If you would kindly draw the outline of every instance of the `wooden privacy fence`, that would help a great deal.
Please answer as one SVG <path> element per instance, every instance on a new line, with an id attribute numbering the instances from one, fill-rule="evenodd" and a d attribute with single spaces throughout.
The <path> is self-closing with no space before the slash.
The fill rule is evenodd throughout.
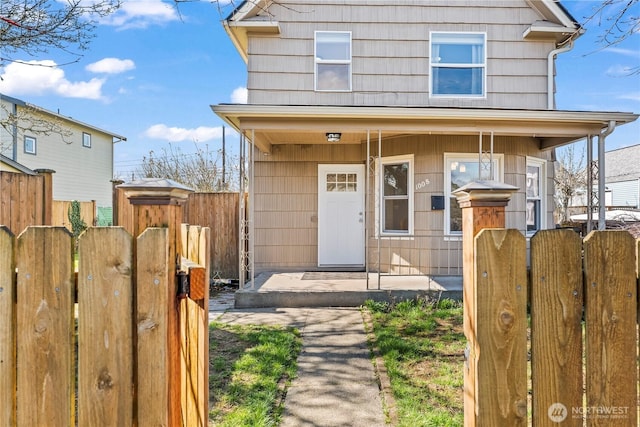
<path id="1" fill-rule="evenodd" d="M 183 227 L 184 239 L 176 251 L 193 259 L 181 261 L 186 276 L 192 279 L 192 294 L 182 288 L 180 298 L 176 297 L 175 258 L 170 258 L 170 228 L 148 228 L 136 238 L 120 227 L 90 227 L 79 239 L 76 274 L 74 263 L 72 236 L 64 227 L 28 227 L 16 239 L 6 227 L 0 227 L 0 419 L 5 426 L 92 426 L 99 425 L 132 426 L 180 425 L 203 426 L 207 425 L 208 381 L 208 287 L 203 284 L 207 266 L 196 264 L 208 258 L 208 228 Z M 170 319 L 177 314 L 179 321 L 174 325 Z M 77 286 L 77 306 L 73 301 Z"/>
<path id="2" fill-rule="evenodd" d="M 0 224 L 6 225 L 12 230 L 24 230 L 27 226 L 36 225 L 52 225 L 52 198 L 53 184 L 52 177 L 53 171 L 43 170 L 37 175 L 33 175 L 4 171 L 0 171 Z"/>
<path id="3" fill-rule="evenodd" d="M 220 193 L 190 193 L 183 207 L 183 219 L 184 223 L 197 224 L 211 229 L 211 237 L 209 251 L 211 256 L 210 265 L 211 274 L 216 278 L 235 279 L 239 278 L 239 228 L 238 224 L 239 212 L 239 193 L 228 192 Z M 113 217 L 114 225 L 122 226 L 129 231 L 133 230 L 133 223 L 134 219 L 133 208 L 125 193 L 125 189 L 117 187 L 123 182 L 114 180 L 113 199 Z"/>
<path id="4" fill-rule="evenodd" d="M 484 426 L 527 426 L 531 420 L 535 426 L 624 426 L 634 427 L 638 425 L 638 280 L 640 240 L 636 241 L 627 231 L 594 231 L 583 240 L 571 230 L 552 230 L 539 232 L 531 239 L 530 290 L 527 288 L 526 240 L 517 230 L 487 229 L 476 235 L 473 260 L 474 312 L 469 313 L 475 336 L 471 337 L 467 368 L 477 372 L 475 390 L 464 390 L 467 395 L 474 395 L 475 420 L 466 419 L 465 424 Z M 532 419 L 528 419 L 528 365 L 527 308 L 528 292 L 530 296 L 531 335 L 530 339 Z"/>
<path id="5" fill-rule="evenodd" d="M 52 203 L 52 220 L 51 224 L 42 224 L 45 225 L 62 226 L 67 228 L 68 230 L 72 231 L 72 226 L 69 219 L 69 209 L 73 201 L 62 201 L 54 200 Z M 96 226 L 96 202 L 94 199 L 93 201 L 79 202 L 81 218 L 87 226 Z"/>

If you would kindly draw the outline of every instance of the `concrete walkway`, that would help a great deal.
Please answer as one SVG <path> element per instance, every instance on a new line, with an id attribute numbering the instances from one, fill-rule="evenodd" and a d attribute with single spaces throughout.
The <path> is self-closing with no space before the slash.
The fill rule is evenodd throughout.
<path id="1" fill-rule="evenodd" d="M 285 408 L 281 427 L 329 427 L 333 426 L 366 427 L 386 426 L 376 373 L 371 360 L 362 316 L 358 308 L 268 308 L 221 311 L 211 310 L 209 318 L 225 323 L 282 325 L 295 327 L 301 331 L 303 345 L 298 361 L 298 375 L 289 388 L 285 401 Z"/>

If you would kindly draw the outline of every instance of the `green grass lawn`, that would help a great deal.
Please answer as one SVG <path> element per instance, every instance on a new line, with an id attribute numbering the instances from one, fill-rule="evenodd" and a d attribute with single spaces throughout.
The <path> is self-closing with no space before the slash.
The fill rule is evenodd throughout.
<path id="1" fill-rule="evenodd" d="M 297 330 L 265 326 L 253 326 L 231 325 L 213 322 L 210 326 L 210 403 L 209 426 L 248 427 L 277 426 L 281 418 L 286 390 L 291 380 L 296 375 L 297 365 L 296 361 L 301 348 L 301 340 Z"/>
<path id="2" fill-rule="evenodd" d="M 364 308 L 370 311 L 373 323 L 374 343 L 385 363 L 397 407 L 398 425 L 409 427 L 429 426 L 446 427 L 463 425 L 463 375 L 465 339 L 462 327 L 462 304 L 447 300 L 436 302 L 421 299 L 391 304 L 368 301 Z"/>

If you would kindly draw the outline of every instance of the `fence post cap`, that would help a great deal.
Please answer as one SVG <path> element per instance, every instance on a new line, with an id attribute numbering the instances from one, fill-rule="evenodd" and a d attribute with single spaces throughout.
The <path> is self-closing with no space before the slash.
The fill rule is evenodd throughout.
<path id="1" fill-rule="evenodd" d="M 130 200 L 132 204 L 179 204 L 185 201 L 190 193 L 195 192 L 191 188 L 170 179 L 160 178 L 144 178 L 115 186 L 124 190 L 126 195 Z"/>
<path id="2" fill-rule="evenodd" d="M 486 202 L 508 202 L 514 193 L 518 191 L 519 188 L 511 185 L 496 181 L 488 181 L 482 180 L 480 181 L 473 181 L 453 191 L 452 194 L 456 196 L 459 203 L 479 201 Z"/>

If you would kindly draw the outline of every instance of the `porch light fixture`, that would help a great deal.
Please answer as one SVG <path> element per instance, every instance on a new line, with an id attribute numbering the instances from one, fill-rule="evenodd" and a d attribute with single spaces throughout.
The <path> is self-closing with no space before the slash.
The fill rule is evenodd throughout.
<path id="1" fill-rule="evenodd" d="M 339 142 L 341 138 L 341 133 L 333 132 L 329 132 L 331 133 L 326 133 L 327 142 L 336 143 L 334 142 Z"/>

